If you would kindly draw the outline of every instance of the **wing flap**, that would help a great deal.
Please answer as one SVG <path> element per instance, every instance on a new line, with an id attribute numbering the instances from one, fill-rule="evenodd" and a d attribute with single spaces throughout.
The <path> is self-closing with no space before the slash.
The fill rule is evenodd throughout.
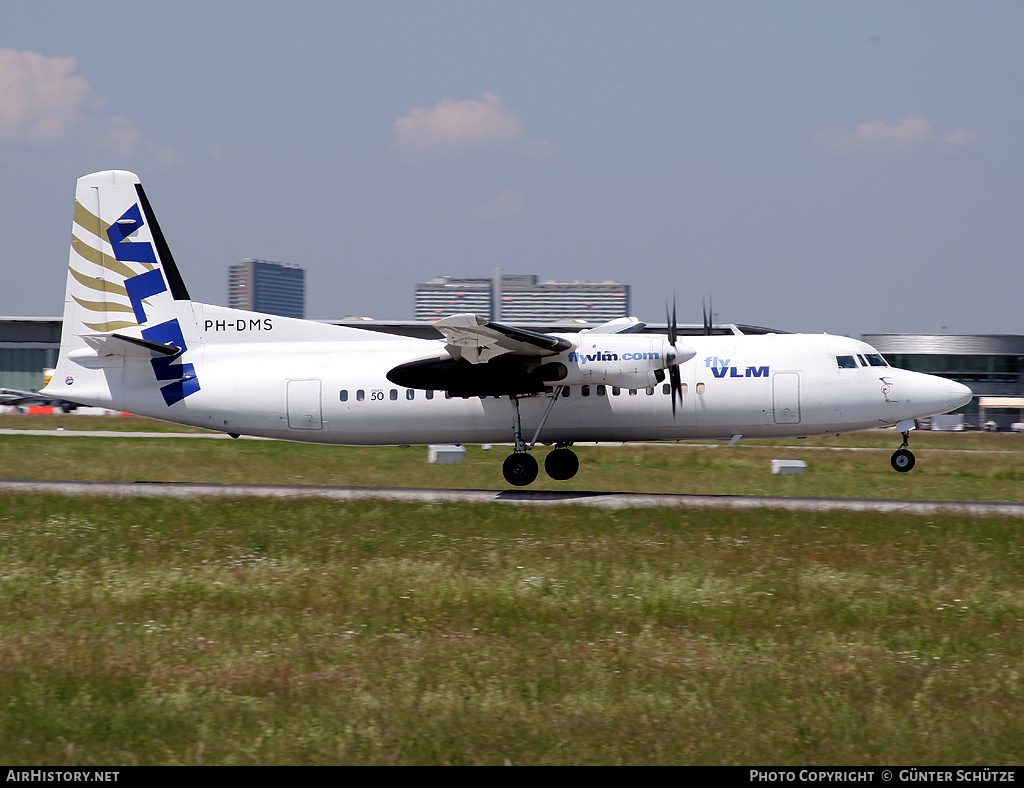
<path id="1" fill-rule="evenodd" d="M 485 363 L 498 356 L 509 353 L 525 356 L 538 357 L 553 355 L 569 350 L 573 345 L 568 339 L 491 322 L 475 314 L 464 313 L 451 316 L 438 321 L 433 324 L 445 338 L 447 351 L 456 360 L 463 359 L 474 364 Z"/>

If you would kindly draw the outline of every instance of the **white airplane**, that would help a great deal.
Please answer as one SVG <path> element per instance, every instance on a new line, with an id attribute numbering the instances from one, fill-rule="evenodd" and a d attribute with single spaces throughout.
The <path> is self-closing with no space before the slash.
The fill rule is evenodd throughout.
<path id="1" fill-rule="evenodd" d="M 545 471 L 555 479 L 570 479 L 580 466 L 572 444 L 602 441 L 803 437 L 895 426 L 904 439 L 891 461 L 896 471 L 909 471 L 915 463 L 907 444 L 916 419 L 947 412 L 970 402 L 972 391 L 958 382 L 890 367 L 874 348 L 856 339 L 827 335 L 714 333 L 680 341 L 673 313 L 666 334 L 638 333 L 645 325 L 635 318 L 622 318 L 579 333 L 542 334 L 460 313 L 434 323 L 441 339 L 428 340 L 231 309 L 192 301 L 136 174 L 106 170 L 78 180 L 59 362 L 43 395 L 218 431 L 314 443 L 360 445 L 514 442 L 514 452 L 504 460 L 503 475 L 511 485 L 527 485 L 536 479 L 539 465 L 530 452 L 539 443 L 555 446 L 545 457 Z"/>

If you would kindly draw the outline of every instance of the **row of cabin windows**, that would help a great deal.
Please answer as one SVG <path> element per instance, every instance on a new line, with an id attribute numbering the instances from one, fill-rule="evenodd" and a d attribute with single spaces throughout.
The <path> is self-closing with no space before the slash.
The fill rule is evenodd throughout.
<path id="1" fill-rule="evenodd" d="M 640 390 L 636 389 L 622 389 L 617 386 L 608 387 L 602 384 L 597 386 L 583 385 L 579 387 L 580 396 L 587 397 L 594 395 L 601 397 L 607 396 L 609 387 L 611 396 L 620 396 L 624 391 L 630 396 L 636 396 L 642 391 L 649 396 L 655 395 L 655 386 Z M 355 391 L 354 401 L 363 401 L 367 398 L 365 390 L 360 389 Z M 387 393 L 387 399 L 394 401 L 399 400 L 399 391 L 391 388 Z M 370 399 L 383 400 L 385 396 L 383 390 L 372 390 Z M 416 389 L 405 389 L 405 399 L 411 401 L 416 399 Z M 339 394 L 341 402 L 349 402 L 349 390 L 341 390 Z M 425 390 L 422 395 L 428 400 L 434 399 L 435 390 Z M 663 383 L 661 387 L 663 394 L 667 395 L 671 393 L 670 383 Z M 562 388 L 562 397 L 570 397 L 572 388 L 567 386 Z M 685 395 L 688 391 L 687 383 L 681 383 L 681 393 Z M 444 392 L 445 399 L 453 399 L 452 394 Z M 494 399 L 504 399 L 506 395 L 494 395 Z"/>

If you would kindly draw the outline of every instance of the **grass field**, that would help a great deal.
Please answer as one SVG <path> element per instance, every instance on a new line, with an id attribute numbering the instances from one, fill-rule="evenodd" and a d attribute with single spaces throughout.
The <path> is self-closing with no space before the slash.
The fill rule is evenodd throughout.
<path id="1" fill-rule="evenodd" d="M 577 445 L 581 466 L 578 476 L 565 482 L 552 481 L 542 472 L 530 489 L 678 493 L 1022 501 L 1024 496 L 1024 434 L 914 432 L 911 445 L 918 457 L 917 467 L 905 475 L 891 470 L 888 458 L 901 440 L 893 431 L 875 431 L 834 438 L 782 441 L 778 446 L 762 441 L 742 441 L 735 446 L 697 444 Z M 270 441 L 169 438 L 103 438 L 81 437 L 41 438 L 28 435 L 0 435 L 0 454 L 7 459 L 2 475 L 9 478 L 272 483 L 290 484 L 505 489 L 500 463 L 511 448 L 468 446 L 465 463 L 451 466 L 428 465 L 426 447 L 332 447 Z M 74 416 L 34 417 L 0 417 L 0 429 L 17 425 L 37 428 L 149 430 L 177 429 L 170 425 L 141 419 Z M 774 458 L 803 459 L 809 464 L 805 476 L 772 476 L 770 460 Z M 548 449 L 537 447 L 540 459 Z"/>
<path id="2" fill-rule="evenodd" d="M 670 509 L 606 511 L 570 506 L 527 508 L 495 505 L 253 500 L 86 499 L 0 494 L 0 762 L 6 765 L 195 764 L 1022 764 L 1024 758 L 1024 535 L 1018 519 Z M 770 477 L 766 459 L 789 450 L 760 446 L 585 447 L 576 489 L 689 489 L 794 485 L 775 494 L 886 494 L 912 484 L 913 496 L 1020 500 L 1021 451 L 1013 436 L 915 436 L 919 467 L 903 476 L 887 468 L 893 436 L 869 434 L 886 452 L 800 448 L 810 467 L 804 477 Z M 0 437 L 7 476 L 457 486 L 497 487 L 502 450 L 472 449 L 462 466 L 428 466 L 424 449 L 342 449 L 253 441 Z"/>

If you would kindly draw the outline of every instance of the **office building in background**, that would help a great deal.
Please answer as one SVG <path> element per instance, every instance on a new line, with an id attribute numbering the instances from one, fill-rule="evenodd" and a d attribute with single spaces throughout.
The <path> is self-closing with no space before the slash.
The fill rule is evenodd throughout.
<path id="1" fill-rule="evenodd" d="M 608 281 L 603 283 L 538 281 L 537 275 L 509 275 L 496 271 L 492 278 L 459 278 L 447 276 L 415 285 L 415 320 L 432 321 L 454 314 L 466 312 L 478 314 L 490 320 L 517 323 L 545 323 L 581 320 L 592 323 L 599 323 L 629 315 L 629 285 Z"/>
<path id="2" fill-rule="evenodd" d="M 305 317 L 305 271 L 299 265 L 246 258 L 239 264 L 229 266 L 228 307 L 300 319 Z"/>

